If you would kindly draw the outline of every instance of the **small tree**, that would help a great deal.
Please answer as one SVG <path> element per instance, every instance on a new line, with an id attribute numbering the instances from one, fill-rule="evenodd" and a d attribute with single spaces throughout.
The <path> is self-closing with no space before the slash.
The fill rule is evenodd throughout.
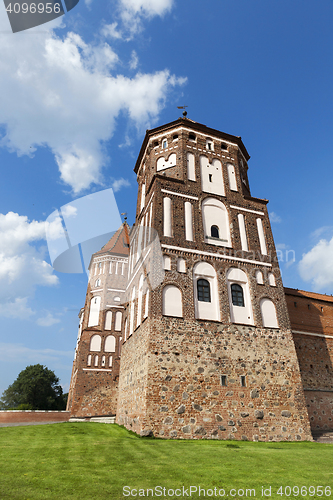
<path id="1" fill-rule="evenodd" d="M 0 406 L 3 409 L 13 409 L 28 405 L 31 409 L 38 410 L 63 410 L 66 406 L 61 386 L 59 384 L 59 379 L 52 371 L 40 364 L 30 365 L 20 372 L 16 380 L 4 391 L 0 400 Z"/>

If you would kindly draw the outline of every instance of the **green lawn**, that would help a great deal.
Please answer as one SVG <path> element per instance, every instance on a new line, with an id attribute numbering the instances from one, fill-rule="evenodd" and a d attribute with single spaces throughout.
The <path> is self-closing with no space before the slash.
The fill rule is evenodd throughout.
<path id="1" fill-rule="evenodd" d="M 61 423 L 48 425 L 0 428 L 0 499 L 20 500 L 65 499 L 113 500 L 136 497 L 123 495 L 123 487 L 127 486 L 137 491 L 137 498 L 147 498 L 147 488 L 166 487 L 165 493 L 158 489 L 154 491 L 154 498 L 220 498 L 218 489 L 225 489 L 225 497 L 238 499 L 250 496 L 250 492 L 246 493 L 246 489 L 255 489 L 255 498 L 262 498 L 262 486 L 266 489 L 271 486 L 271 498 L 288 499 L 289 489 L 285 486 L 296 487 L 291 493 L 290 498 L 303 498 L 297 488 L 303 486 L 307 488 L 302 490 L 304 498 L 319 498 L 323 485 L 323 498 L 333 498 L 333 445 L 304 442 L 263 443 L 205 440 L 197 441 L 167 440 L 140 438 L 116 425 L 93 423 Z M 193 490 L 190 497 L 190 486 L 204 489 L 200 495 Z M 277 494 L 279 486 L 283 486 L 283 496 Z M 174 495 L 167 493 L 168 489 L 176 490 Z"/>

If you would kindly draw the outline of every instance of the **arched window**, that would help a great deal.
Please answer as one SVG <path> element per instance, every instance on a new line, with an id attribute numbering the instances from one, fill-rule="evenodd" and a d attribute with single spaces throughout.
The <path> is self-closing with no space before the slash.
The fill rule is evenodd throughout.
<path id="1" fill-rule="evenodd" d="M 105 317 L 105 330 L 111 330 L 112 326 L 112 311 L 107 311 Z"/>
<path id="2" fill-rule="evenodd" d="M 229 183 L 230 190 L 235 191 L 237 191 L 237 183 L 236 178 L 234 165 L 229 163 L 228 162 L 227 167 Z"/>
<path id="3" fill-rule="evenodd" d="M 275 278 L 274 274 L 270 272 L 268 275 L 268 279 L 270 287 L 271 286 L 276 286 Z"/>
<path id="4" fill-rule="evenodd" d="M 277 328 L 279 327 L 276 313 L 276 309 L 274 304 L 273 301 L 267 298 L 263 298 L 260 302 L 260 306 L 263 324 L 264 327 L 271 328 Z"/>
<path id="5" fill-rule="evenodd" d="M 211 237 L 215 238 L 219 238 L 219 229 L 216 225 L 212 225 L 214 226 L 211 226 Z"/>
<path id="6" fill-rule="evenodd" d="M 171 270 L 171 260 L 170 256 L 166 255 L 163 255 L 163 259 L 164 269 L 167 270 Z"/>
<path id="7" fill-rule="evenodd" d="M 185 259 L 181 258 L 178 258 L 177 261 L 177 271 L 182 273 L 186 273 L 186 263 Z"/>
<path id="8" fill-rule="evenodd" d="M 257 269 L 255 276 L 256 276 L 256 280 L 258 284 L 264 284 L 263 278 L 263 274 L 262 271 L 258 270 Z"/>
<path id="9" fill-rule="evenodd" d="M 156 166 L 157 172 L 176 166 L 176 153 L 172 153 L 168 158 L 168 160 L 167 160 L 163 157 L 158 158 Z"/>
<path id="10" fill-rule="evenodd" d="M 193 269 L 194 300 L 195 306 L 195 317 L 198 319 L 203 319 L 220 321 L 220 309 L 218 292 L 217 277 L 214 267 L 210 264 L 206 262 L 198 262 Z"/>
<path id="11" fill-rule="evenodd" d="M 116 340 L 114 336 L 112 335 L 110 335 L 106 337 L 104 351 L 107 352 L 115 352 Z"/>
<path id="12" fill-rule="evenodd" d="M 168 144 L 167 139 L 165 138 L 163 139 L 162 140 L 162 148 L 165 149 L 167 148 Z"/>
<path id="13" fill-rule="evenodd" d="M 115 331 L 121 331 L 122 321 L 122 312 L 118 311 L 117 310 L 115 317 Z"/>
<path id="14" fill-rule="evenodd" d="M 197 281 L 197 285 L 198 301 L 207 302 L 211 302 L 210 284 L 209 283 L 206 279 L 198 279 Z"/>
<path id="15" fill-rule="evenodd" d="M 90 304 L 90 310 L 89 314 L 88 327 L 93 326 L 97 326 L 99 323 L 99 315 L 100 309 L 101 297 L 100 296 L 96 296 L 91 299 Z"/>
<path id="16" fill-rule="evenodd" d="M 181 317 L 183 316 L 182 303 L 182 294 L 179 288 L 175 286 L 171 285 L 166 285 L 163 289 L 163 305 L 162 309 L 163 311 L 163 315 L 168 316 L 172 316 Z"/>
<path id="17" fill-rule="evenodd" d="M 109 356 L 109 368 L 113 367 L 112 366 L 112 356 Z"/>
<path id="18" fill-rule="evenodd" d="M 242 286 L 237 284 L 232 284 L 231 286 L 232 304 L 235 306 L 241 307 L 245 307 L 244 299 L 244 295 Z"/>
<path id="19" fill-rule="evenodd" d="M 206 198 L 202 203 L 202 212 L 205 241 L 207 243 L 220 246 L 231 247 L 231 240 L 228 211 L 222 202 L 214 198 Z M 218 238 L 212 236 L 211 232 L 213 227 L 216 235 L 216 229 L 219 235 Z"/>
<path id="20" fill-rule="evenodd" d="M 89 354 L 87 360 L 87 366 L 91 366 L 91 362 L 92 358 L 91 354 Z"/>
<path id="21" fill-rule="evenodd" d="M 194 181 L 196 180 L 195 171 L 195 157 L 193 153 L 187 153 L 187 174 L 188 180 Z"/>
<path id="22" fill-rule="evenodd" d="M 99 287 L 101 284 L 101 280 L 99 279 L 97 279 L 95 283 L 95 287 Z"/>
<path id="23" fill-rule="evenodd" d="M 90 344 L 90 351 L 100 351 L 101 349 L 101 336 L 96 334 L 91 337 Z"/>
<path id="24" fill-rule="evenodd" d="M 217 159 L 213 159 L 211 164 L 206 156 L 201 155 L 199 161 L 200 159 L 200 167 L 201 179 L 202 191 L 223 196 L 225 195 L 224 183 L 223 179 L 222 166 L 221 161 Z"/>
<path id="25" fill-rule="evenodd" d="M 168 237 L 172 237 L 172 202 L 170 198 L 164 196 L 163 201 L 163 235 Z"/>
<path id="26" fill-rule="evenodd" d="M 98 355 L 96 355 L 94 359 L 94 366 L 97 367 L 98 365 Z"/>
<path id="27" fill-rule="evenodd" d="M 230 268 L 227 272 L 226 276 L 227 280 L 228 293 L 230 312 L 230 316 L 231 322 L 250 325 L 254 324 L 250 293 L 249 285 L 247 276 L 245 272 L 238 268 Z"/>

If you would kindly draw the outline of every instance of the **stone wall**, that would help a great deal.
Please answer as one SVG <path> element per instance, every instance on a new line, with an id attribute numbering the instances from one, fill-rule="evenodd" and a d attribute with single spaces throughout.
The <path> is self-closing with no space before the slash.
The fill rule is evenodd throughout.
<path id="1" fill-rule="evenodd" d="M 159 437 L 196 439 L 205 438 L 249 440 L 312 440 L 296 356 L 289 330 L 269 330 L 252 327 L 231 325 L 227 326 L 215 323 L 163 317 L 159 320 L 150 320 L 151 333 L 145 370 L 148 371 L 146 384 L 134 375 L 139 371 L 132 370 L 132 393 L 126 403 L 120 386 L 120 401 L 124 400 L 123 413 L 126 407 L 132 408 L 124 419 L 119 406 L 117 420 L 128 428 L 145 435 L 152 434 Z M 141 343 L 141 328 L 131 338 L 132 346 L 128 346 L 126 359 L 130 350 L 133 357 Z M 144 401 L 145 411 L 138 405 L 136 410 L 132 397 L 139 392 Z M 121 366 L 121 381 L 128 376 L 130 367 Z M 221 385 L 221 375 L 226 377 L 226 386 Z M 242 387 L 241 376 L 245 376 L 245 387 Z"/>

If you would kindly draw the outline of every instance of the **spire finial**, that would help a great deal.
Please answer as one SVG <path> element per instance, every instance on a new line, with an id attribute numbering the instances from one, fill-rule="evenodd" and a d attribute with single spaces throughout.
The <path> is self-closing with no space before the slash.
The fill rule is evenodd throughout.
<path id="1" fill-rule="evenodd" d="M 187 106 L 179 106 L 176 108 L 181 109 L 185 110 L 183 112 L 183 117 L 186 118 L 187 114 L 187 112 L 185 108 L 189 107 Z"/>

